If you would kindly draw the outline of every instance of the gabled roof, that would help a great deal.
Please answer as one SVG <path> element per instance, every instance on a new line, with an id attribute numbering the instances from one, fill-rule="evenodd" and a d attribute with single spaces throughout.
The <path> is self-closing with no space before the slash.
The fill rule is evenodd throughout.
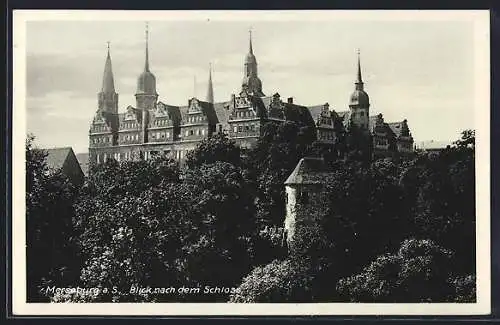
<path id="1" fill-rule="evenodd" d="M 215 103 L 213 104 L 215 113 L 217 117 L 217 120 L 222 124 L 226 124 L 230 114 L 229 109 L 226 108 L 227 102 L 218 102 L 220 103 Z"/>
<path id="2" fill-rule="evenodd" d="M 337 112 L 337 114 L 339 117 L 340 118 L 344 118 L 349 115 L 350 111 L 341 111 Z"/>
<path id="3" fill-rule="evenodd" d="M 313 105 L 315 106 L 311 106 L 307 107 L 314 121 L 317 121 L 323 110 L 324 106 L 325 105 Z"/>
<path id="4" fill-rule="evenodd" d="M 52 169 L 61 169 L 68 158 L 68 157 L 72 152 L 72 148 L 70 147 L 61 147 L 63 148 L 58 148 L 46 149 L 47 153 L 46 162 L 48 167 Z"/>
<path id="5" fill-rule="evenodd" d="M 314 126 L 315 125 L 312 115 L 311 117 L 311 113 L 307 107 L 285 102 L 283 102 L 284 106 L 285 119 L 290 121 L 301 122 L 305 124 L 310 126 Z"/>
<path id="6" fill-rule="evenodd" d="M 204 112 L 207 117 L 209 124 L 214 125 L 218 124 L 219 122 L 218 117 L 216 113 L 214 108 L 214 104 L 204 101 L 198 100 L 203 112 Z"/>
<path id="7" fill-rule="evenodd" d="M 83 153 L 79 153 L 75 155 L 78 162 L 79 163 L 83 173 L 84 173 L 84 175 L 88 176 L 89 164 L 89 153 L 87 152 Z"/>
<path id="8" fill-rule="evenodd" d="M 174 125 L 178 125 L 181 123 L 182 115 L 179 107 L 177 106 L 170 105 L 166 104 L 163 104 L 167 110 L 169 115 L 172 120 Z"/>
<path id="9" fill-rule="evenodd" d="M 305 157 L 299 161 L 297 165 L 293 171 L 287 179 L 284 184 L 287 185 L 305 185 L 322 184 L 328 174 L 325 163 L 323 159 L 324 158 Z"/>
<path id="10" fill-rule="evenodd" d="M 272 100 L 272 96 L 265 96 L 263 97 L 259 97 L 261 101 L 265 107 L 269 107 L 270 103 L 271 105 Z"/>
<path id="11" fill-rule="evenodd" d="M 396 137 L 402 136 L 401 135 L 403 129 L 403 126 L 404 122 L 390 122 L 392 123 L 387 123 L 392 132 L 394 133 Z"/>
<path id="12" fill-rule="evenodd" d="M 214 104 L 206 102 L 207 101 L 202 101 L 196 98 L 196 100 L 200 106 L 201 110 L 207 117 L 208 122 L 212 125 L 216 125 L 219 121 L 217 114 L 214 108 Z M 190 99 L 189 102 L 188 106 L 184 106 L 180 107 L 177 108 L 182 119 L 182 121 L 186 122 L 189 114 L 189 107 L 192 99 Z"/>
<path id="13" fill-rule="evenodd" d="M 250 99 L 254 107 L 256 115 L 259 117 L 267 117 L 268 112 L 268 108 L 270 107 L 272 99 L 272 97 L 268 96 L 261 97 L 257 96 L 251 96 Z"/>

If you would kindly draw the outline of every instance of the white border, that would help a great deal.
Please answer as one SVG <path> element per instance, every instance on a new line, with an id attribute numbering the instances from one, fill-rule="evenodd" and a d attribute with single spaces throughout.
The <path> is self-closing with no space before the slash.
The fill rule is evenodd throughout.
<path id="1" fill-rule="evenodd" d="M 13 14 L 13 131 L 12 224 L 13 234 L 12 261 L 13 315 L 218 315 L 482 315 L 490 313 L 490 261 L 490 143 L 490 100 L 489 11 L 367 11 L 258 11 L 120 11 L 16 10 Z M 476 186 L 476 203 L 477 221 L 476 225 L 477 259 L 477 303 L 469 304 L 440 303 L 428 304 L 376 304 L 348 303 L 284 304 L 164 303 L 160 304 L 146 303 L 57 304 L 37 303 L 26 303 L 25 208 L 25 169 L 26 105 L 26 22 L 37 20 L 99 20 L 112 21 L 129 20 L 143 21 L 166 20 L 199 21 L 209 19 L 213 21 L 299 20 L 399 21 L 404 20 L 435 21 L 466 20 L 474 23 L 475 43 L 474 47 L 475 71 Z"/>

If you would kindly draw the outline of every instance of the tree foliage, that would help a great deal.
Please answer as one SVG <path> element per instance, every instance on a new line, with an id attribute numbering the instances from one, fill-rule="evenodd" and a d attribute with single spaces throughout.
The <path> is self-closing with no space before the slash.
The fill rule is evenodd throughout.
<path id="1" fill-rule="evenodd" d="M 80 235 L 80 247 L 86 261 L 81 274 L 81 281 L 87 287 L 108 288 L 96 300 L 101 301 L 198 301 L 227 299 L 227 294 L 207 296 L 202 294 L 191 296 L 174 294 L 168 295 L 130 292 L 131 287 L 181 287 L 202 288 L 206 285 L 234 287 L 248 271 L 252 260 L 253 212 L 240 169 L 226 162 L 202 165 L 185 171 L 180 178 L 177 166 L 167 159 L 160 157 L 154 160 L 120 163 L 113 161 L 97 166 L 77 206 L 76 228 Z"/>
<path id="2" fill-rule="evenodd" d="M 234 294 L 231 295 L 230 302 L 241 303 L 247 303 L 292 302 L 312 302 L 313 298 L 310 292 L 310 284 L 312 277 L 306 266 L 297 261 L 287 260 L 281 261 L 275 260 L 264 266 L 256 267 L 243 281 Z"/>
<path id="3" fill-rule="evenodd" d="M 194 150 L 188 152 L 186 156 L 186 165 L 191 168 L 205 164 L 210 164 L 218 161 L 225 162 L 232 164 L 235 166 L 239 166 L 240 162 L 240 150 L 238 146 L 236 146 L 234 141 L 230 139 L 223 133 L 216 133 L 206 138 L 201 141 Z"/>
<path id="4" fill-rule="evenodd" d="M 80 294 L 59 294 L 52 297 L 52 301 L 183 301 L 294 302 L 359 301 L 392 302 L 449 301 L 469 302 L 475 300 L 475 208 L 474 131 L 463 131 L 461 139 L 439 154 L 418 153 L 404 160 L 390 158 L 370 160 L 356 154 L 356 138 L 344 140 L 351 153 L 343 158 L 339 148 L 328 149 L 315 140 L 314 129 L 294 122 L 265 124 L 256 147 L 240 154 L 238 147 L 224 135 L 216 134 L 204 140 L 187 157 L 187 168 L 181 170 L 176 161 L 160 155 L 148 160 L 118 162 L 113 160 L 92 167 L 89 178 L 78 193 L 61 174 L 48 172 L 44 162 L 44 153 L 32 147 L 31 139 L 27 143 L 27 202 L 28 234 L 29 289 L 33 294 L 42 283 L 71 284 L 64 270 L 77 270 L 78 282 L 73 275 L 72 284 L 102 289 L 98 295 Z M 324 191 L 319 202 L 310 201 L 307 217 L 315 221 L 298 220 L 293 244 L 287 248 L 283 230 L 285 214 L 285 181 L 301 158 L 308 155 L 325 157 L 331 173 L 324 180 Z M 136 292 L 130 288 L 149 287 L 189 287 L 203 290 L 205 286 L 239 288 L 231 293 L 193 294 Z M 75 255 L 83 261 L 76 268 L 66 263 Z M 53 257 L 46 260 L 49 250 Z"/>
<path id="5" fill-rule="evenodd" d="M 379 256 L 366 267 L 362 273 L 338 281 L 338 291 L 347 298 L 354 302 L 408 302 L 412 303 L 419 302 L 472 301 L 475 290 L 471 284 L 471 277 L 453 279 L 453 267 L 452 252 L 443 248 L 429 240 L 421 240 L 411 239 L 404 241 L 396 254 L 388 254 Z"/>
<path id="6" fill-rule="evenodd" d="M 74 215 L 73 204 L 77 194 L 77 190 L 65 176 L 59 171 L 49 169 L 46 164 L 47 152 L 34 146 L 34 137 L 30 134 L 26 141 L 26 226 L 27 286 L 27 296 L 29 302 L 46 301 L 43 291 L 49 286 L 56 285 L 62 286 L 72 284 L 76 281 L 80 262 L 74 247 L 74 236 L 72 224 L 72 219 Z"/>

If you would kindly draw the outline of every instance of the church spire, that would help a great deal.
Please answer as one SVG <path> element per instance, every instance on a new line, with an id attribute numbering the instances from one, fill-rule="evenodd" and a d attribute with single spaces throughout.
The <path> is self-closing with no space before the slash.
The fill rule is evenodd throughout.
<path id="1" fill-rule="evenodd" d="M 110 54 L 110 43 L 108 40 L 107 45 L 107 55 L 104 68 L 103 79 L 102 87 L 101 91 L 104 93 L 115 93 L 114 80 L 114 76 L 113 76 L 111 59 Z"/>
<path id="2" fill-rule="evenodd" d="M 250 28 L 249 33 L 249 51 L 245 57 L 244 70 L 244 75 L 242 83 L 242 92 L 262 97 L 264 95 L 262 91 L 262 83 L 258 76 L 258 72 L 257 61 L 255 56 L 253 52 L 252 37 L 252 32 Z"/>
<path id="3" fill-rule="evenodd" d="M 363 86 L 364 84 L 362 80 L 361 68 L 360 59 L 360 51 L 361 50 L 357 49 L 357 76 L 355 84 L 356 86 L 356 90 L 363 90 Z"/>
<path id="4" fill-rule="evenodd" d="M 148 23 L 146 23 L 145 36 L 145 66 L 144 71 L 149 72 L 149 60 L 148 43 L 148 38 L 149 34 L 148 29 Z"/>
<path id="5" fill-rule="evenodd" d="M 206 101 L 213 104 L 214 102 L 213 84 L 212 81 L 212 66 L 213 65 L 209 64 L 209 74 L 208 85 Z"/>
<path id="6" fill-rule="evenodd" d="M 250 27 L 249 32 L 249 53 L 252 54 L 253 54 L 252 38 L 252 31 Z"/>

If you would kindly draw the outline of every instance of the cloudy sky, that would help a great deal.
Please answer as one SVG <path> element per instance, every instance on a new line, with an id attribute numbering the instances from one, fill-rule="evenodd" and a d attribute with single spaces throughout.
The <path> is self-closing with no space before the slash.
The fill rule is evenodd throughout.
<path id="1" fill-rule="evenodd" d="M 253 32 L 253 44 L 265 95 L 280 92 L 282 98 L 293 97 L 296 103 L 307 105 L 329 103 L 336 111 L 346 110 L 349 96 L 353 89 L 356 69 L 356 48 L 360 49 L 365 89 L 371 98 L 371 114 L 383 113 L 387 122 L 407 119 L 416 142 L 427 140 L 451 141 L 457 139 L 461 130 L 474 127 L 475 82 L 474 75 L 474 26 L 470 20 L 432 20 L 335 19 L 334 12 L 329 19 L 259 19 L 259 14 L 236 20 L 212 19 L 209 13 L 205 18 L 181 19 L 151 19 L 149 23 L 150 37 L 150 66 L 157 79 L 157 90 L 161 101 L 174 105 L 186 105 L 188 99 L 194 95 L 205 99 L 209 61 L 213 67 L 214 94 L 216 101 L 225 101 L 239 91 L 243 72 L 243 61 L 248 49 L 248 30 L 251 25 Z M 111 53 L 116 90 L 119 94 L 119 110 L 123 111 L 129 105 L 136 105 L 134 96 L 137 78 L 144 66 L 144 20 L 125 21 L 121 20 L 77 20 L 70 17 L 64 20 L 29 21 L 26 25 L 26 99 L 27 129 L 36 135 L 38 145 L 44 147 L 72 146 L 77 153 L 87 151 L 89 126 L 97 107 L 97 94 L 101 88 L 107 41 L 111 41 Z"/>

